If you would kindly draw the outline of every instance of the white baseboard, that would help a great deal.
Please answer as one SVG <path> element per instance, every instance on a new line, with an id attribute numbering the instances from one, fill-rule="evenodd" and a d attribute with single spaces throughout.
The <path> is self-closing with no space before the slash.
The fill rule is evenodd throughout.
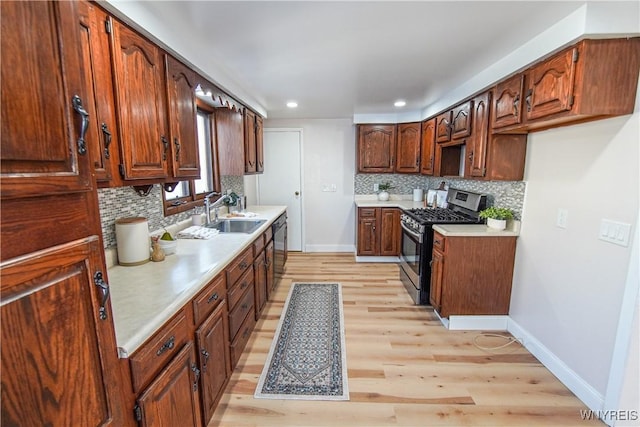
<path id="1" fill-rule="evenodd" d="M 400 262 L 400 261 L 399 257 L 393 256 L 356 256 L 356 262 L 363 262 L 386 263 L 396 263 Z"/>
<path id="2" fill-rule="evenodd" d="M 305 245 L 305 252 L 355 252 L 355 245 Z"/>
<path id="3" fill-rule="evenodd" d="M 453 330 L 480 330 L 503 331 L 507 331 L 507 329 L 509 318 L 507 315 L 451 315 L 449 318 L 448 329 Z"/>
<path id="4" fill-rule="evenodd" d="M 567 387 L 590 409 L 595 411 L 602 410 L 604 402 L 604 396 L 591 386 L 531 334 L 512 319 L 509 317 L 507 330 L 516 338 L 550 371 Z"/>

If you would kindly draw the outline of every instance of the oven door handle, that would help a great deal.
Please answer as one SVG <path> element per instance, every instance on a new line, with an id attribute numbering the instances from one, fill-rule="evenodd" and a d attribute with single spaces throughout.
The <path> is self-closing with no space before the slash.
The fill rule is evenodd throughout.
<path id="1" fill-rule="evenodd" d="M 419 233 L 417 233 L 412 230 L 408 228 L 401 222 L 400 226 L 401 224 L 402 229 L 410 235 L 416 238 L 420 244 L 423 243 L 423 235 Z"/>

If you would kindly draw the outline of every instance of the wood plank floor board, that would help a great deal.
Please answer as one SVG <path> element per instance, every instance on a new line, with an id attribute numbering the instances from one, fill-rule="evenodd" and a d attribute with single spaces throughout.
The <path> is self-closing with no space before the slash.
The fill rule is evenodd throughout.
<path id="1" fill-rule="evenodd" d="M 447 331 L 430 307 L 415 306 L 399 280 L 398 266 L 394 264 L 355 263 L 353 254 L 312 254 L 290 253 L 284 276 L 265 308 L 208 427 L 235 427 L 372 426 L 570 426 L 605 425 L 597 420 L 583 421 L 579 412 L 587 408 L 534 357 L 518 343 L 490 352 L 475 346 L 496 347 L 506 343 L 505 338 L 487 336 L 477 331 Z M 253 394 L 265 362 L 292 282 L 341 282 L 343 294 L 346 348 L 350 394 L 350 401 L 303 401 L 254 399 Z"/>

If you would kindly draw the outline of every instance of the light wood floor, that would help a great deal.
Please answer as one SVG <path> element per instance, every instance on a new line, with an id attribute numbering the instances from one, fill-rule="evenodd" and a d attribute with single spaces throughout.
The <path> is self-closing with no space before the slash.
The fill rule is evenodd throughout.
<path id="1" fill-rule="evenodd" d="M 476 348 L 474 337 L 484 347 L 494 347 L 504 343 L 503 339 L 482 337 L 477 331 L 447 331 L 429 307 L 415 307 L 398 278 L 398 267 L 393 264 L 356 263 L 352 254 L 310 254 L 290 253 L 285 276 L 261 317 L 209 426 L 297 426 L 461 426 L 466 425 L 501 426 L 566 426 L 605 425 L 597 421 L 583 421 L 579 412 L 587 408 L 525 349 L 516 343 L 492 353 Z M 291 282 L 329 281 L 342 283 L 350 397 L 348 402 L 306 401 L 254 399 L 253 395 L 269 349 Z"/>

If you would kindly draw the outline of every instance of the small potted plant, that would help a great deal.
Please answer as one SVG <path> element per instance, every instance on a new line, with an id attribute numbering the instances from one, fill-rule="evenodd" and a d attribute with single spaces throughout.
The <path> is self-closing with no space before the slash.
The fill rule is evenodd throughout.
<path id="1" fill-rule="evenodd" d="M 486 219 L 487 226 L 494 229 L 503 230 L 506 228 L 506 221 L 513 219 L 513 211 L 507 208 L 493 206 L 483 210 L 479 214 L 480 218 Z"/>
<path id="2" fill-rule="evenodd" d="M 381 201 L 385 201 L 389 200 L 389 194 L 388 190 L 394 188 L 391 184 L 391 183 L 387 181 L 386 183 L 379 184 L 378 188 L 379 190 L 378 195 L 378 199 Z"/>

